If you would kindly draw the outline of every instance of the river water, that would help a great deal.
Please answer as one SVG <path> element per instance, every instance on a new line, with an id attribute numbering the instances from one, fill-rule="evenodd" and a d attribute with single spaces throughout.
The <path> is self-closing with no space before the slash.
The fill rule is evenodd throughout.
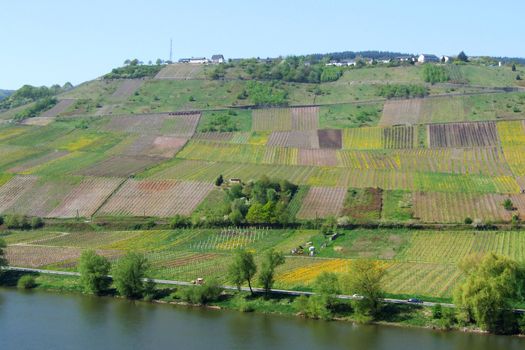
<path id="1" fill-rule="evenodd" d="M 419 350 L 439 350 L 444 349 L 467 350 L 504 350 L 525 349 L 525 338 L 480 335 L 457 332 L 439 332 L 427 330 L 380 326 L 355 326 L 348 323 L 306 320 L 294 317 L 284 317 L 272 315 L 248 314 L 232 311 L 222 311 L 167 305 L 67 294 L 57 294 L 42 292 L 23 292 L 12 289 L 0 289 L 0 349 L 182 349 L 211 349 L 215 350 L 250 349 L 294 349 Z"/>

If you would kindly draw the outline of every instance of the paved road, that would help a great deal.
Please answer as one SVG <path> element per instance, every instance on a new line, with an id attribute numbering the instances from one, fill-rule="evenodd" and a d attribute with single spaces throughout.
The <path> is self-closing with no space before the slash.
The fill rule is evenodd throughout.
<path id="1" fill-rule="evenodd" d="M 80 276 L 80 273 L 76 272 L 61 271 L 19 267 L 7 267 L 4 269 L 19 271 L 32 272 L 45 274 L 69 276 Z M 438 304 L 441 304 L 443 307 L 454 308 L 454 304 L 423 301 L 419 303 L 415 303 L 400 299 L 386 298 L 382 300 L 386 303 L 396 304 L 417 305 L 432 307 Z M 272 293 L 277 294 L 297 296 L 306 295 L 308 296 L 316 294 L 312 292 L 277 289 L 272 289 Z M 154 279 L 149 279 L 158 284 L 186 286 L 193 286 L 195 285 L 189 282 L 172 280 Z M 360 299 L 360 296 L 344 295 L 338 295 L 337 299 L 347 300 Z M 222 286 L 223 289 L 230 290 L 237 290 L 237 287 L 233 286 Z M 515 309 L 514 312 L 521 313 L 525 313 L 525 309 Z M 264 292 L 263 288 L 253 288 L 254 291 L 259 292 Z M 249 291 L 249 287 L 241 287 L 241 290 L 245 291 Z"/>
<path id="2" fill-rule="evenodd" d="M 19 267 L 7 267 L 6 269 L 10 270 L 30 272 L 55 275 L 70 276 L 80 276 L 80 273 L 76 272 L 61 271 Z M 316 294 L 312 292 L 278 289 L 272 289 L 272 293 L 286 295 L 298 296 L 305 295 L 309 296 Z M 149 279 L 158 284 L 186 286 L 192 286 L 195 285 L 189 282 L 172 280 L 156 279 Z M 415 304 L 409 302 L 406 300 L 386 298 L 383 302 L 398 304 Z M 359 299 L 359 296 L 343 295 L 336 296 L 340 299 L 346 300 Z M 422 302 L 417 305 L 429 306 L 433 306 L 437 303 L 429 302 Z M 237 287 L 233 286 L 222 286 L 223 289 L 230 290 L 237 290 Z M 251 288 L 256 292 L 264 292 L 263 288 Z M 454 304 L 441 304 L 445 307 L 454 307 Z M 242 287 L 242 291 L 249 291 L 249 287 Z"/>

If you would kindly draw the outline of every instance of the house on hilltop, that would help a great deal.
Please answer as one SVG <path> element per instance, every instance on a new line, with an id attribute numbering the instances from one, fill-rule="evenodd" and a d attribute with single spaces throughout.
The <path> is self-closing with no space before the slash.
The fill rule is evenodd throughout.
<path id="1" fill-rule="evenodd" d="M 394 57 L 396 58 L 394 59 L 400 62 L 414 62 L 416 58 L 410 55 L 403 55 L 401 56 Z"/>
<path id="2" fill-rule="evenodd" d="M 212 55 L 211 60 L 212 63 L 217 64 L 224 63 L 225 61 L 224 56 L 221 54 L 215 54 L 217 55 Z"/>
<path id="3" fill-rule="evenodd" d="M 428 54 L 420 54 L 418 57 L 417 62 L 420 63 L 436 62 L 440 62 L 440 60 L 436 55 Z"/>
<path id="4" fill-rule="evenodd" d="M 207 58 L 203 57 L 192 57 L 191 59 L 190 57 L 189 63 L 198 64 L 205 64 L 209 62 Z"/>
<path id="5" fill-rule="evenodd" d="M 178 60 L 179 63 L 183 63 L 200 64 L 205 64 L 209 62 L 209 61 L 207 58 L 203 57 L 193 57 L 191 58 L 182 58 Z"/>

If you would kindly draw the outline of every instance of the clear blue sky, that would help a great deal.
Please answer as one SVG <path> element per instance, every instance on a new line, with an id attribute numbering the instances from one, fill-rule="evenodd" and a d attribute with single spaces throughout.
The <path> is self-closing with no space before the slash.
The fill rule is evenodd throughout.
<path id="1" fill-rule="evenodd" d="M 462 50 L 471 55 L 525 56 L 524 35 L 525 1 L 448 0 L 432 1 L 419 0 L 327 1 L 266 1 L 190 0 L 183 1 L 93 0 L 36 0 L 6 1 L 0 7 L 0 26 L 2 34 L 0 57 L 0 88 L 15 89 L 24 84 L 45 85 L 70 81 L 74 84 L 97 77 L 122 64 L 125 59 L 136 57 L 146 62 L 158 58 L 168 59 L 169 53 L 169 38 L 173 38 L 174 58 L 222 53 L 227 57 L 260 57 L 353 50 L 385 50 L 415 53 L 455 54 Z"/>

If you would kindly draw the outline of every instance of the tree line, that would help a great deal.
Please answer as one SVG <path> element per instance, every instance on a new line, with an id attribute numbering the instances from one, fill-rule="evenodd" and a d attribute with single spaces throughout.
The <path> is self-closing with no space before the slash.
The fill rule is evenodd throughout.
<path id="1" fill-rule="evenodd" d="M 72 83 L 67 82 L 62 86 L 56 84 L 49 87 L 44 86 L 38 87 L 27 85 L 23 86 L 7 98 L 0 101 L 0 110 L 5 110 L 18 107 L 36 101 L 47 100 L 47 103 L 42 103 L 42 106 L 46 106 L 50 101 L 54 100 L 53 97 L 61 93 L 69 90 L 73 88 Z"/>
<path id="2" fill-rule="evenodd" d="M 264 60 L 256 59 L 244 59 L 237 62 L 232 62 L 216 65 L 207 73 L 209 78 L 215 80 L 224 78 L 228 69 L 237 68 L 242 72 L 239 76 L 244 79 L 259 80 L 271 80 L 288 82 L 309 83 L 318 83 L 334 81 L 338 80 L 343 74 L 343 69 L 340 67 L 327 66 L 328 59 L 317 60 L 307 56 L 289 56 L 291 57 Z"/>

